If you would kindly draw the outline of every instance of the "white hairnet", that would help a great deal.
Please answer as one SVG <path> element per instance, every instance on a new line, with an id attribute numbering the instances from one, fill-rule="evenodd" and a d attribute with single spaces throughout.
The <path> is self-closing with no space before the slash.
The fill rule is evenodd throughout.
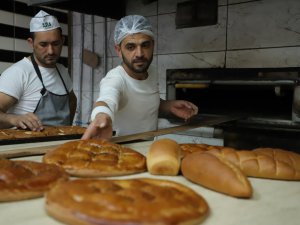
<path id="1" fill-rule="evenodd" d="M 122 18 L 118 21 L 115 27 L 114 39 L 115 43 L 116 44 L 120 44 L 123 39 L 128 35 L 132 34 L 141 33 L 151 36 L 153 39 L 154 35 L 152 29 L 152 27 L 149 21 L 149 20 L 142 16 L 138 15 L 130 15 Z"/>

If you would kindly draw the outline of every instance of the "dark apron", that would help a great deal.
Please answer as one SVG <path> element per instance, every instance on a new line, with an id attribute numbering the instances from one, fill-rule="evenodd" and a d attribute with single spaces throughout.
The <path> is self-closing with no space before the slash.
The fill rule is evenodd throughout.
<path id="1" fill-rule="evenodd" d="M 68 90 L 62 77 L 57 67 L 55 67 L 61 79 L 63 84 L 66 91 L 66 95 L 58 95 L 51 92 L 46 89 L 44 85 L 40 70 L 32 54 L 31 56 L 31 60 L 33 64 L 35 70 L 41 82 L 43 87 L 40 93 L 42 96 L 38 103 L 36 108 L 34 112 L 39 118 L 42 122 L 43 125 L 57 126 L 58 125 L 71 125 L 70 117 L 69 94 Z"/>

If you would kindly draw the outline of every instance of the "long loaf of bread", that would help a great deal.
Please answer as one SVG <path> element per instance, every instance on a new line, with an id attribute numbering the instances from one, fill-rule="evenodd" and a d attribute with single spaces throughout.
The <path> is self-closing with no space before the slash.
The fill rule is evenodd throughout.
<path id="1" fill-rule="evenodd" d="M 190 154 L 183 158 L 181 165 L 181 171 L 184 177 L 193 182 L 201 185 L 212 190 L 232 196 L 236 197 L 247 198 L 252 197 L 252 187 L 247 177 L 243 174 L 241 170 L 233 164 L 227 160 L 217 155 L 209 154 L 208 151 L 204 152 L 200 151 L 198 152 L 194 152 Z"/>
<path id="2" fill-rule="evenodd" d="M 229 161 L 239 167 L 243 171 L 245 175 L 252 177 L 256 177 L 273 179 L 284 180 L 300 180 L 300 155 L 294 152 L 289 151 L 280 149 L 272 148 L 262 148 L 251 150 L 237 150 L 230 148 L 211 148 L 207 153 L 215 155 L 221 157 Z"/>

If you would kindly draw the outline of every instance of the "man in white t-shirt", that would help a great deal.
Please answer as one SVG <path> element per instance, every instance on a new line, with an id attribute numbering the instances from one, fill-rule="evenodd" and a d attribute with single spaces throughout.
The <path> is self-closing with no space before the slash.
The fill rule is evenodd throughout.
<path id="1" fill-rule="evenodd" d="M 115 43 L 115 49 L 120 59 L 122 59 L 122 63 L 108 72 L 106 76 L 100 81 L 100 92 L 91 115 L 92 122 L 88 127 L 82 138 L 83 139 L 97 138 L 102 139 L 111 139 L 113 129 L 117 136 L 149 131 L 157 129 L 158 117 L 162 115 L 172 114 L 186 120 L 198 113 L 198 108 L 191 102 L 180 100 L 168 101 L 160 99 L 158 85 L 157 77 L 148 74 L 148 69 L 153 59 L 154 43 L 154 37 L 151 25 L 145 17 L 137 15 L 131 15 L 122 18 L 116 25 L 114 37 Z"/>
<path id="2" fill-rule="evenodd" d="M 71 125 L 75 114 L 77 100 L 72 88 L 73 85 L 67 70 L 62 64 L 57 63 L 60 56 L 64 40 L 61 27 L 56 18 L 41 10 L 41 11 L 32 18 L 30 24 L 30 29 L 31 37 L 27 40 L 33 51 L 32 55 L 17 62 L 3 72 L 0 77 L 0 128 L 6 128 L 15 127 L 37 131 L 42 130 L 44 125 L 50 125 L 54 126 L 61 125 Z"/>

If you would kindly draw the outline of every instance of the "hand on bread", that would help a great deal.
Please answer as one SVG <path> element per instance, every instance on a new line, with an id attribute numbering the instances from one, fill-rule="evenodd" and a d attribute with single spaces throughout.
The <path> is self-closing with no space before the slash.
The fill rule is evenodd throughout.
<path id="1" fill-rule="evenodd" d="M 107 114 L 103 113 L 98 113 L 94 120 L 91 123 L 87 128 L 81 139 L 83 140 L 94 139 L 99 139 L 108 140 L 112 138 L 112 121 L 110 117 Z"/>
<path id="2" fill-rule="evenodd" d="M 27 113 L 23 115 L 10 115 L 10 117 L 11 125 L 22 129 L 28 129 L 34 131 L 40 131 L 44 129 L 42 123 L 38 117 L 33 113 Z"/>

